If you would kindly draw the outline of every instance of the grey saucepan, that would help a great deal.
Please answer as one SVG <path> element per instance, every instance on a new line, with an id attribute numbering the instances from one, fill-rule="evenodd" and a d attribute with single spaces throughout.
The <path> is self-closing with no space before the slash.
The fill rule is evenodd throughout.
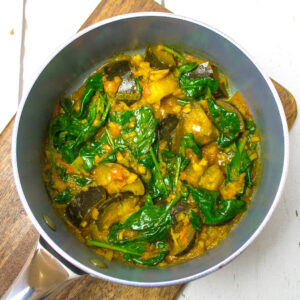
<path id="1" fill-rule="evenodd" d="M 250 244 L 263 228 L 270 217 L 280 197 L 287 173 L 288 157 L 288 131 L 282 105 L 272 84 L 248 55 L 232 40 L 211 27 L 196 21 L 170 14 L 160 13 L 136 13 L 108 19 L 84 30 L 76 35 L 57 51 L 42 69 L 20 106 L 16 119 L 13 137 L 13 167 L 16 184 L 20 198 L 27 213 L 43 239 L 33 253 L 33 260 L 29 261 L 15 285 L 7 294 L 7 298 L 37 298 L 53 289 L 64 280 L 72 278 L 81 272 L 117 283 L 145 287 L 154 287 L 181 284 L 204 276 L 222 267 L 238 255 Z M 100 62 L 113 55 L 123 51 L 140 49 L 149 44 L 161 43 L 205 57 L 217 63 L 228 77 L 233 86 L 241 92 L 249 104 L 262 137 L 262 168 L 259 183 L 254 195 L 252 203 L 247 213 L 225 240 L 202 256 L 187 262 L 166 268 L 143 268 L 133 267 L 118 261 L 106 262 L 108 269 L 101 269 L 93 265 L 89 260 L 97 255 L 77 239 L 53 210 L 41 177 L 41 166 L 42 148 L 51 115 L 58 98 L 69 89 Z M 52 231 L 44 222 L 43 216 L 46 212 L 56 223 L 56 231 Z M 35 274 L 38 267 L 41 275 L 44 271 L 44 281 Z"/>

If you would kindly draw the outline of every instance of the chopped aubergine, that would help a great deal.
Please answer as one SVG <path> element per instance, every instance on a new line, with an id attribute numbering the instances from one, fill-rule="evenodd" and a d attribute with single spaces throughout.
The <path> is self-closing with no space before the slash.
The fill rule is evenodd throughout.
<path id="1" fill-rule="evenodd" d="M 124 101 L 129 106 L 133 104 L 141 98 L 141 92 L 139 84 L 137 78 L 135 78 L 133 73 L 131 69 L 129 60 L 117 60 L 110 63 L 108 63 L 104 69 L 104 72 L 107 77 L 107 80 L 114 80 L 114 78 L 118 76 L 122 80 L 118 88 L 116 95 L 116 99 L 120 101 Z"/>
<path id="2" fill-rule="evenodd" d="M 250 110 L 245 100 L 239 92 L 229 98 L 227 91 L 227 79 L 212 62 L 187 55 L 165 45 L 149 45 L 143 54 L 129 55 L 121 54 L 105 63 L 88 78 L 80 88 L 69 97 L 62 100 L 57 105 L 49 127 L 49 136 L 45 143 L 45 163 L 43 177 L 53 206 L 68 224 L 76 227 L 75 233 L 85 244 L 110 261 L 115 258 L 137 266 L 166 266 L 186 261 L 199 256 L 219 244 L 251 205 L 251 199 L 259 175 L 260 137 Z"/>
<path id="3" fill-rule="evenodd" d="M 89 215 L 94 208 L 98 208 L 106 199 L 106 192 L 104 188 L 100 186 L 94 186 L 96 187 L 91 187 L 86 191 L 82 191 L 78 194 L 76 196 L 73 201 L 69 203 L 66 209 L 66 214 L 68 218 L 72 224 L 78 227 L 83 221 L 87 219 Z"/>
<path id="4" fill-rule="evenodd" d="M 158 46 L 148 46 L 146 49 L 145 56 L 145 60 L 149 62 L 151 67 L 157 69 L 170 69 L 174 68 L 176 64 L 172 54 L 166 51 L 160 45 Z"/>
<path id="5" fill-rule="evenodd" d="M 172 254 L 176 256 L 180 256 L 185 254 L 191 250 L 191 249 L 194 245 L 195 244 L 196 232 L 194 228 L 191 223 L 189 223 L 185 224 L 182 220 L 174 227 L 172 233 L 171 232 L 173 243 L 173 245 Z"/>
<path id="6" fill-rule="evenodd" d="M 196 234 L 196 230 L 195 229 L 189 220 L 188 214 L 192 206 L 186 202 L 182 202 L 182 201 L 177 203 L 171 211 L 172 221 L 171 237 L 173 246 L 172 250 L 172 254 L 176 256 L 180 256 L 186 253 L 194 246 Z"/>
<path id="7" fill-rule="evenodd" d="M 162 120 L 158 125 L 158 136 L 159 140 L 166 141 L 168 150 L 172 150 L 172 145 L 175 133 L 176 128 L 179 122 L 179 120 L 177 116 L 172 114 L 170 114 Z"/>

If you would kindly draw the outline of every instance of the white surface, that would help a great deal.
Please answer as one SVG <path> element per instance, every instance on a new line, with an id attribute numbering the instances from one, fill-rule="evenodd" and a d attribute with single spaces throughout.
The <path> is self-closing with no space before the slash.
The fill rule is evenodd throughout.
<path id="1" fill-rule="evenodd" d="M 19 93 L 19 82 L 20 60 L 22 33 L 22 25 L 23 3 L 18 0 L 11 0 L 9 1 L 0 1 L 0 35 L 1 39 L 0 56 L 0 64 L 1 70 L 0 74 L 1 90 L 1 95 L 0 124 L 0 134 L 12 117 L 17 108 Z"/>
<path id="2" fill-rule="evenodd" d="M 284 195 L 269 223 L 261 234 L 255 241 L 241 256 L 224 268 L 206 277 L 188 284 L 180 296 L 180 300 L 217 299 L 259 299 L 300 299 L 300 207 L 299 195 L 300 189 L 299 179 L 300 161 L 298 157 L 300 142 L 300 121 L 297 120 L 290 134 L 290 167 Z M 189 0 L 165 0 L 166 7 L 175 13 L 205 22 L 228 34 L 247 50 L 263 69 L 269 75 L 290 90 L 296 99 L 300 99 L 300 45 L 299 41 L 300 27 L 300 0 L 211 0 L 207 1 Z M 100 0 L 26 0 L 26 23 L 24 69 L 24 88 L 26 89 L 42 63 L 66 38 L 75 33 Z M 20 50 L 20 34 L 18 35 L 19 42 L 11 42 L 9 32 L 14 23 L 20 29 L 21 14 L 12 14 L 11 6 L 19 4 L 16 12 L 20 11 L 20 0 L 1 1 L 0 35 L 6 46 L 1 49 L 1 82 L 2 88 L 0 126 L 11 117 L 18 97 L 18 54 Z M 296 217 L 296 209 L 299 213 L 299 217 Z"/>

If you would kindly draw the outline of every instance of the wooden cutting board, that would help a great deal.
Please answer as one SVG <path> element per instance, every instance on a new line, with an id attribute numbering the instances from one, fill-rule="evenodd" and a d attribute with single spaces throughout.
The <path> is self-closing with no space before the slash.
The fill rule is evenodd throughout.
<path id="1" fill-rule="evenodd" d="M 20 202 L 15 188 L 11 165 L 11 137 L 13 125 L 13 119 L 0 136 L 0 167 L 1 171 L 0 176 L 0 264 L 0 298 L 16 277 L 26 260 L 38 237 L 38 234 L 26 214 Z M 140 300 L 148 299 L 163 300 L 174 300 L 183 286 L 176 286 L 161 288 L 138 288 L 123 286 L 103 281 L 86 275 L 71 282 L 65 289 L 54 296 L 48 297 L 51 299 L 67 300 L 72 299 L 99 299 L 108 300 L 117 299 L 121 300 L 125 299 Z M 101 2 L 80 29 L 84 28 L 106 18 L 127 13 L 145 11 L 169 11 L 151 0 L 102 0 Z M 286 89 L 276 82 L 273 82 L 283 104 L 289 128 L 291 128 L 297 116 L 297 109 L 295 99 Z"/>

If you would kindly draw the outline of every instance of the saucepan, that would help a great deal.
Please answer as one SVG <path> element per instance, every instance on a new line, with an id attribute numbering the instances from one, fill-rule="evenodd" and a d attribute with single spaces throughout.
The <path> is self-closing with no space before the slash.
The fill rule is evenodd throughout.
<path id="1" fill-rule="evenodd" d="M 55 53 L 44 66 L 20 106 L 15 122 L 12 151 L 14 176 L 19 196 L 28 215 L 41 236 L 39 243 L 13 286 L 6 295 L 7 298 L 28 299 L 37 298 L 49 293 L 64 281 L 85 273 L 95 277 L 121 284 L 144 287 L 159 287 L 180 284 L 202 277 L 222 267 L 240 254 L 255 238 L 261 231 L 270 217 L 280 197 L 286 177 L 288 164 L 288 134 L 285 116 L 280 100 L 272 84 L 244 50 L 228 37 L 207 25 L 187 18 L 165 13 L 135 13 L 112 18 L 93 25 L 77 34 Z M 196 55 L 203 56 L 218 64 L 228 77 L 233 87 L 239 90 L 247 100 L 252 111 L 262 139 L 261 156 L 261 176 L 248 212 L 225 240 L 202 256 L 184 263 L 165 268 L 137 268 L 118 261 L 106 262 L 108 268 L 102 269 L 92 264 L 90 259 L 98 257 L 92 250 L 79 241 L 54 211 L 48 198 L 41 176 L 42 170 L 41 163 L 43 143 L 45 139 L 50 118 L 58 98 L 83 78 L 102 61 L 115 54 L 125 51 L 143 49 L 146 45 L 162 43 L 180 50 L 184 50 Z M 48 227 L 43 218 L 44 213 L 50 216 L 56 226 L 55 232 Z"/>

